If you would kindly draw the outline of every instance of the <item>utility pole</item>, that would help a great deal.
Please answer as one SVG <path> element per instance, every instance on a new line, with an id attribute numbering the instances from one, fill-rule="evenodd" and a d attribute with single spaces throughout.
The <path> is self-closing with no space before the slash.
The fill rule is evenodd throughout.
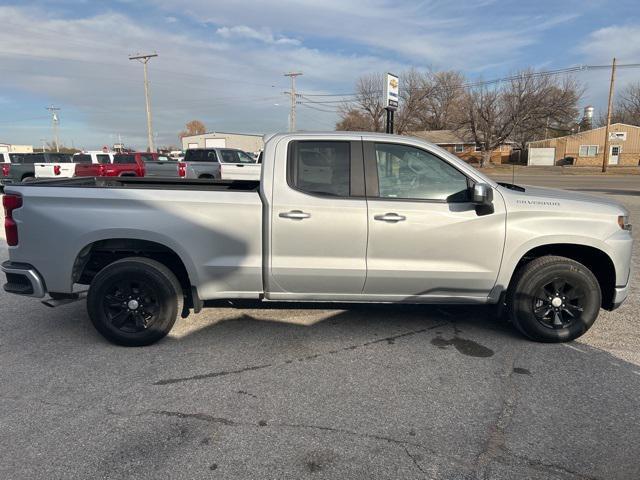
<path id="1" fill-rule="evenodd" d="M 303 72 L 290 72 L 283 75 L 291 78 L 291 91 L 289 92 L 290 96 L 291 104 L 290 111 L 289 132 L 296 132 L 296 107 L 297 101 L 296 86 L 295 81 L 297 76 L 303 75 Z"/>
<path id="2" fill-rule="evenodd" d="M 609 133 L 611 120 L 614 86 L 616 67 L 616 59 L 614 56 L 612 63 L 610 84 L 608 102 L 607 118 L 606 122 L 605 133 L 604 148 L 603 157 L 602 172 L 606 173 L 608 165 L 609 155 Z"/>
<path id="3" fill-rule="evenodd" d="M 155 150 L 152 131 L 152 118 L 149 91 L 148 72 L 147 65 L 150 59 L 159 55 L 155 53 L 151 54 L 129 56 L 129 60 L 136 60 L 143 64 L 144 78 L 144 85 L 146 108 L 147 121 L 148 139 L 148 147 L 150 152 L 154 152 Z"/>
<path id="4" fill-rule="evenodd" d="M 50 111 L 52 116 L 52 128 L 54 139 L 55 144 L 56 152 L 59 152 L 58 126 L 59 122 L 59 118 L 57 112 L 61 108 L 51 105 L 45 108 Z"/>

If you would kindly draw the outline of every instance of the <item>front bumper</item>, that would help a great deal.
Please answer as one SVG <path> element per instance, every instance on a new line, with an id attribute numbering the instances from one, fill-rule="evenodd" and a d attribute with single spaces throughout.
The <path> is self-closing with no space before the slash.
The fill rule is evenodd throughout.
<path id="1" fill-rule="evenodd" d="M 627 298 L 629 293 L 630 285 L 630 281 L 626 286 L 622 287 L 616 287 L 615 289 L 612 307 L 611 310 L 617 309 Z"/>
<path id="2" fill-rule="evenodd" d="M 40 275 L 35 268 L 28 264 L 5 261 L 0 267 L 1 271 L 5 273 L 7 280 L 3 287 L 6 292 L 24 296 L 43 298 L 46 293 L 45 285 Z"/>

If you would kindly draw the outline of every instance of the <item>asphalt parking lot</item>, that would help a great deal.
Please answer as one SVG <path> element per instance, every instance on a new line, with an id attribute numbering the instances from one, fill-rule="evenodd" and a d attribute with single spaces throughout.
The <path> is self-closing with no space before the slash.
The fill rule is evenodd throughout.
<path id="1" fill-rule="evenodd" d="M 396 478 L 473 479 L 480 478 L 577 479 L 638 479 L 640 474 L 640 255 L 635 247 L 632 297 L 618 311 L 603 313 L 589 333 L 571 344 L 550 345 L 531 343 L 492 316 L 491 309 L 475 307 L 367 306 L 314 307 L 295 305 L 223 305 L 178 322 L 170 336 L 159 344 L 139 350 L 108 345 L 90 326 L 83 302 L 50 309 L 36 301 L 0 293 L 0 479 L 173 478 Z M 640 177 L 520 176 L 515 181 L 577 190 L 618 199 L 632 211 L 636 240 L 640 231 Z M 0 262 L 8 256 L 2 241 Z"/>

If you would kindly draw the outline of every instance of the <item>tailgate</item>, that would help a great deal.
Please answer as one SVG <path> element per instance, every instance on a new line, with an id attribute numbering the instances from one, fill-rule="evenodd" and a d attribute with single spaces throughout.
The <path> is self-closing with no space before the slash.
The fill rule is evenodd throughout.
<path id="1" fill-rule="evenodd" d="M 145 177 L 179 177 L 178 168 L 178 162 L 170 161 L 145 161 Z"/>
<path id="2" fill-rule="evenodd" d="M 261 164 L 221 164 L 221 180 L 240 180 L 259 181 L 261 173 Z"/>
<path id="3" fill-rule="evenodd" d="M 44 178 L 73 177 L 75 173 L 75 164 L 71 163 L 42 163 L 40 164 L 34 164 L 34 173 L 36 178 Z"/>

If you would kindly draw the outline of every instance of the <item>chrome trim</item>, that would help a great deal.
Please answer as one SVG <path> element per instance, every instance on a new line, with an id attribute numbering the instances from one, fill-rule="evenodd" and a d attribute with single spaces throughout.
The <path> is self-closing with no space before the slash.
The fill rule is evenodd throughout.
<path id="1" fill-rule="evenodd" d="M 29 294 L 21 295 L 30 297 L 43 298 L 45 295 L 45 291 L 44 284 L 40 276 L 35 269 L 15 268 L 10 267 L 3 264 L 0 268 L 1 268 L 4 273 L 16 274 L 25 276 L 30 282 L 34 293 Z"/>

